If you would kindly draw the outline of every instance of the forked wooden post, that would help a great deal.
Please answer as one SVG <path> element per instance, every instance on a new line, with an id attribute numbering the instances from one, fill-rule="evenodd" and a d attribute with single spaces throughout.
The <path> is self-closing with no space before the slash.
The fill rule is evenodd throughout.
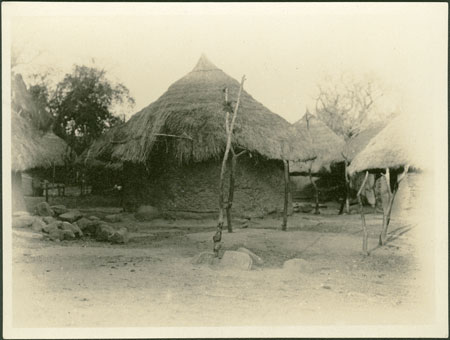
<path id="1" fill-rule="evenodd" d="M 219 214 L 217 227 L 216 232 L 213 237 L 213 250 L 216 257 L 218 257 L 221 244 L 222 231 L 224 223 L 224 180 L 226 167 L 229 154 L 231 147 L 232 135 L 235 122 L 239 106 L 241 95 L 243 89 L 243 85 L 245 80 L 245 76 L 243 76 L 241 82 L 238 94 L 236 105 L 234 108 L 233 115 L 230 124 L 229 121 L 229 111 L 226 112 L 226 119 L 225 124 L 227 136 L 227 141 L 223 159 L 221 169 L 220 175 L 219 190 Z M 227 89 L 225 89 L 225 96 L 227 99 Z"/>
<path id="2" fill-rule="evenodd" d="M 289 193 L 290 189 L 289 186 L 290 179 L 289 174 L 289 163 L 287 160 L 283 160 L 284 166 L 284 179 L 285 189 L 284 202 L 283 221 L 282 226 L 282 230 L 285 231 L 287 230 L 287 217 L 288 213 Z"/>
<path id="3" fill-rule="evenodd" d="M 226 206 L 227 222 L 227 228 L 229 233 L 233 232 L 232 225 L 231 208 L 232 208 L 234 196 L 234 192 L 236 173 L 237 160 L 239 156 L 240 156 L 246 152 L 246 150 L 239 152 L 241 153 L 235 154 L 233 147 L 231 149 L 232 156 L 231 161 L 231 165 L 229 181 L 229 189 L 228 198 Z"/>
<path id="4" fill-rule="evenodd" d="M 386 180 L 389 193 L 389 199 L 386 211 L 383 206 L 383 222 L 382 229 L 379 240 L 379 245 L 383 245 L 386 244 L 387 236 L 387 232 L 390 221 L 391 214 L 394 201 L 397 192 L 401 181 L 406 177 L 409 169 L 409 165 L 405 165 L 403 173 L 397 178 L 397 185 L 391 189 L 390 182 L 390 178 L 389 169 L 386 169 Z"/>
<path id="5" fill-rule="evenodd" d="M 363 244 L 362 248 L 365 255 L 369 255 L 367 248 L 368 248 L 368 235 L 363 206 L 361 196 L 361 194 L 367 180 L 369 174 L 367 170 L 365 176 L 365 177 L 361 186 L 357 193 L 357 197 L 360 209 L 361 218 L 363 230 Z"/>

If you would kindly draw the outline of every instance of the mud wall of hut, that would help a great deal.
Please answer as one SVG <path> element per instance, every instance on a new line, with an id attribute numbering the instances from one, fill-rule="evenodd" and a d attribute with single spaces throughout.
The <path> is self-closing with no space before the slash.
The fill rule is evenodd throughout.
<path id="1" fill-rule="evenodd" d="M 135 209 L 140 205 L 148 204 L 159 208 L 166 218 L 196 218 L 217 216 L 218 206 L 218 190 L 220 170 L 220 161 L 211 161 L 181 166 L 162 160 L 158 162 L 153 162 L 147 169 L 131 164 L 124 164 L 126 182 L 124 184 L 124 204 L 129 211 Z M 234 202 L 232 211 L 234 217 L 258 217 L 283 211 L 284 193 L 283 171 L 281 162 L 269 161 L 241 156 L 237 162 Z M 227 174 L 226 189 L 228 193 L 228 176 Z"/>

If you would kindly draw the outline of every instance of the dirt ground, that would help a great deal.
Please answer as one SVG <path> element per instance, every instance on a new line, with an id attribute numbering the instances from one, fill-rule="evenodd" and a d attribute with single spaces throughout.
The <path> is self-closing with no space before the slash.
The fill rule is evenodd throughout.
<path id="1" fill-rule="evenodd" d="M 361 227 L 359 215 L 337 215 L 335 210 L 328 209 L 321 215 L 297 213 L 290 217 L 287 232 L 280 231 L 280 218 L 254 219 L 246 229 L 237 224 L 233 233 L 223 233 L 224 249 L 235 250 L 243 245 L 264 259 L 264 264 L 249 271 L 228 270 L 190 264 L 193 257 L 203 251 L 211 251 L 215 220 L 193 221 L 181 220 L 173 221 L 155 220 L 151 222 L 137 222 L 131 215 L 115 225 L 129 227 L 132 239 L 127 245 L 114 245 L 87 240 L 55 242 L 44 240 L 41 235 L 24 229 L 13 229 L 13 327 L 127 327 L 182 326 L 227 326 L 347 324 L 381 324 L 424 323 L 431 316 L 429 305 L 433 298 L 432 293 L 423 283 L 414 241 L 416 228 L 396 220 L 391 222 L 389 243 L 383 247 L 377 247 L 381 215 L 371 213 L 366 216 L 370 234 L 369 242 L 370 256 L 361 255 Z M 294 272 L 282 268 L 284 261 L 299 257 L 311 264 L 308 272 Z"/>

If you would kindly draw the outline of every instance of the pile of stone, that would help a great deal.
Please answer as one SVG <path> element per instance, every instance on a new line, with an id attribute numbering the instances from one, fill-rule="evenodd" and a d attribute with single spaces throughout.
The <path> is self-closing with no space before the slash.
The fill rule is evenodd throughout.
<path id="1" fill-rule="evenodd" d="M 55 241 L 71 240 L 89 237 L 101 242 L 110 242 L 116 244 L 122 244 L 129 242 L 129 236 L 127 228 L 114 228 L 109 224 L 106 221 L 112 223 L 121 221 L 120 215 L 111 215 L 105 216 L 105 221 L 95 216 L 86 217 L 80 211 L 73 209 L 69 209 L 62 205 L 50 206 L 47 202 L 42 202 L 37 205 L 35 209 L 35 214 L 31 215 L 27 212 L 15 212 L 13 215 L 13 228 L 30 228 L 37 232 L 42 232 L 46 238 Z"/>

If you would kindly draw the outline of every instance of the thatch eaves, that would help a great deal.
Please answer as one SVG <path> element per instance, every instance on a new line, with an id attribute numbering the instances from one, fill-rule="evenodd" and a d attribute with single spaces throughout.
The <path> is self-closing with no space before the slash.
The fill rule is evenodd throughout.
<path id="1" fill-rule="evenodd" d="M 293 162 L 290 168 L 291 172 L 307 173 L 311 167 L 311 173 L 318 173 L 322 171 L 329 171 L 331 164 L 343 161 L 342 150 L 345 144 L 344 139 L 335 133 L 323 122 L 307 110 L 304 116 L 293 125 L 296 132 L 308 135 L 308 136 L 314 157 L 314 160 L 307 162 Z"/>
<path id="2" fill-rule="evenodd" d="M 392 121 L 380 132 L 374 137 L 370 141 L 364 149 L 355 156 L 348 169 L 350 174 L 373 169 L 380 169 L 389 168 L 394 169 L 403 167 L 407 165 L 417 169 L 426 169 L 429 163 L 430 151 L 426 149 L 429 143 L 431 131 L 426 131 L 425 127 L 419 121 L 404 115 L 396 118 Z"/>
<path id="3" fill-rule="evenodd" d="M 372 138 L 376 136 L 386 125 L 385 123 L 379 123 L 372 126 L 362 131 L 347 141 L 343 149 L 342 153 L 347 162 L 351 162 L 355 156 L 365 148 Z"/>
<path id="4" fill-rule="evenodd" d="M 114 161 L 147 162 L 156 143 L 163 141 L 172 155 L 180 162 L 199 162 L 214 158 L 221 158 L 226 144 L 224 89 L 228 88 L 228 97 L 232 107 L 236 102 L 240 84 L 214 65 L 203 55 L 191 72 L 170 86 L 160 98 L 136 114 L 124 125 L 108 133 L 91 146 L 92 157 L 102 159 L 110 159 Z M 304 160 L 312 158 L 306 136 L 292 133 L 288 122 L 259 103 L 244 90 L 242 94 L 233 136 L 233 146 L 237 149 L 245 149 L 271 159 Z"/>
<path id="5" fill-rule="evenodd" d="M 16 74 L 12 82 L 11 129 L 11 170 L 16 171 L 22 171 L 33 168 L 40 167 L 49 167 L 53 165 L 63 165 L 65 159 L 71 151 L 65 142 L 50 131 L 42 131 L 35 124 L 40 120 L 38 115 L 42 113 L 36 107 L 29 94 L 25 84 L 21 76 Z"/>

